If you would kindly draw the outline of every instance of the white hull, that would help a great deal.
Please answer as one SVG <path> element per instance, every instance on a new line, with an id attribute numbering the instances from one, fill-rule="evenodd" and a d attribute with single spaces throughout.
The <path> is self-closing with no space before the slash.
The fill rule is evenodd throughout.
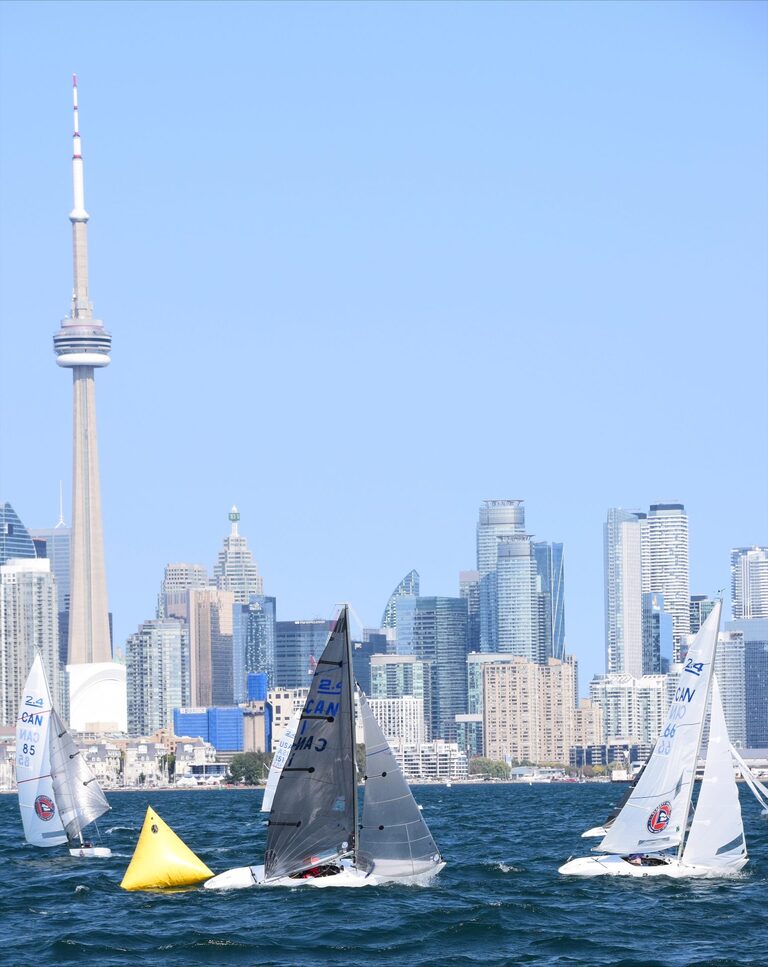
<path id="1" fill-rule="evenodd" d="M 240 889 L 254 887 L 284 887 L 293 888 L 307 886 L 317 888 L 358 888 L 368 886 L 376 886 L 386 883 L 416 884 L 424 885 L 446 865 L 442 861 L 428 872 L 409 877 L 386 877 L 364 872 L 351 866 L 345 866 L 339 873 L 321 877 L 294 878 L 286 876 L 265 881 L 263 865 L 231 869 L 212 878 L 204 883 L 205 889 L 220 890 Z"/>
<path id="2" fill-rule="evenodd" d="M 79 858 L 107 858 L 112 856 L 111 849 L 104 847 L 87 847 L 74 847 L 69 849 L 70 855 Z"/>
<path id="3" fill-rule="evenodd" d="M 623 857 L 616 855 L 581 857 L 570 860 L 557 871 L 564 875 L 588 877 L 605 876 L 648 877 L 695 878 L 729 876 L 741 869 L 747 862 L 746 858 L 726 871 L 705 866 L 685 865 L 675 858 L 669 860 L 662 865 L 642 866 L 631 864 Z"/>
<path id="4" fill-rule="evenodd" d="M 582 833 L 582 838 L 589 838 L 604 837 L 608 831 L 602 826 L 597 826 L 599 827 L 594 827 Z"/>

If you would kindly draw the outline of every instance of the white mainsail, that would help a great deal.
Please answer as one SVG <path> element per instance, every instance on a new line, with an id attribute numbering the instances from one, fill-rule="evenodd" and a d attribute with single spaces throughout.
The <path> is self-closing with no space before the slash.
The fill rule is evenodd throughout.
<path id="1" fill-rule="evenodd" d="M 739 797 L 726 723 L 717 679 L 713 676 L 709 740 L 702 783 L 691 826 L 682 856 L 683 864 L 706 866 L 716 871 L 738 870 L 745 864 L 746 850 Z"/>
<path id="2" fill-rule="evenodd" d="M 277 784 L 285 764 L 289 756 L 301 717 L 301 712 L 297 711 L 287 724 L 282 734 L 276 751 L 271 764 L 261 807 L 261 812 L 267 812 L 271 810 Z"/>
<path id="3" fill-rule="evenodd" d="M 57 713 L 54 709 L 51 715 L 50 748 L 51 771 L 56 804 L 70 842 L 82 839 L 81 833 L 84 828 L 111 808 L 95 777 Z"/>
<path id="4" fill-rule="evenodd" d="M 43 847 L 56 846 L 68 842 L 61 816 L 56 804 L 50 767 L 49 734 L 51 727 L 52 702 L 40 655 L 36 654 L 22 693 L 16 728 L 16 773 L 20 810 L 26 841 L 33 845 Z"/>
<path id="5" fill-rule="evenodd" d="M 643 773 L 613 825 L 597 848 L 601 852 L 621 854 L 659 852 L 679 845 L 684 839 L 699 748 L 708 701 L 722 603 L 718 602 L 693 641 L 682 669 L 662 733 Z"/>

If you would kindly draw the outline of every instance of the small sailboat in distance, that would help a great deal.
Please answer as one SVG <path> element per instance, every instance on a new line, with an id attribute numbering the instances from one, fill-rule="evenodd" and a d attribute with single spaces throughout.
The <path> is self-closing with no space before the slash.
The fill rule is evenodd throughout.
<path id="1" fill-rule="evenodd" d="M 93 845 L 83 837 L 83 830 L 111 808 L 93 773 L 75 744 L 71 735 L 54 708 L 41 657 L 37 652 L 22 694 L 16 730 L 16 773 L 20 810 L 26 839 L 32 846 L 49 847 L 68 844 L 71 855 L 79 857 L 110 857 L 111 849 Z"/>
<path id="2" fill-rule="evenodd" d="M 347 606 L 343 607 L 318 661 L 289 756 L 279 777 L 269 815 L 264 865 L 231 869 L 204 883 L 206 889 L 231 889 L 258 886 L 362 887 L 387 882 L 424 882 L 440 871 L 445 865 L 396 760 L 361 691 L 359 691 L 366 750 L 364 805 L 359 825 L 355 747 L 354 686 Z"/>
<path id="3" fill-rule="evenodd" d="M 739 798 L 729 740 L 718 684 L 712 673 L 722 604 L 718 602 L 691 645 L 679 679 L 662 734 L 636 786 L 594 853 L 601 855 L 571 859 L 558 870 L 561 874 L 579 876 L 665 876 L 678 878 L 732 875 L 748 863 Z M 711 698 L 710 731 L 703 779 L 692 820 L 691 813 L 695 775 L 710 694 Z"/>

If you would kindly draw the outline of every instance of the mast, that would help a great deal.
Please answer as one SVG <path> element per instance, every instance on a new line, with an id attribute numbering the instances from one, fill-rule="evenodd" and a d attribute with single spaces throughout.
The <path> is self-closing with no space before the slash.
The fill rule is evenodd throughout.
<path id="1" fill-rule="evenodd" d="M 688 826 L 699 758 L 705 723 L 707 718 L 706 714 L 702 715 L 695 756 L 693 762 L 693 773 L 688 794 L 687 806 L 684 815 L 683 833 L 678 848 L 677 857 L 679 863 L 681 860 L 685 844 L 688 838 Z M 707 695 L 704 706 L 705 710 L 710 699 L 712 684 L 712 680 L 714 676 L 714 664 L 719 633 L 722 604 L 722 597 L 718 603 L 717 629 L 715 633 L 715 642 L 711 660 L 712 664 L 707 685 Z"/>
<path id="2" fill-rule="evenodd" d="M 349 605 L 344 603 L 345 626 L 347 662 L 347 673 L 349 712 L 349 719 L 351 734 L 352 772 L 352 799 L 354 823 L 352 847 L 352 861 L 355 866 L 357 862 L 359 825 L 358 808 L 358 790 L 356 756 L 355 700 L 351 640 L 349 625 Z"/>

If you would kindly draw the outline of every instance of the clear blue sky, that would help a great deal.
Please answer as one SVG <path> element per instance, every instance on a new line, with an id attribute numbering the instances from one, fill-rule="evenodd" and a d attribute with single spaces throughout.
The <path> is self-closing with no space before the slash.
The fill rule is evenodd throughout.
<path id="1" fill-rule="evenodd" d="M 474 568 L 476 511 L 483 497 L 524 497 L 530 532 L 566 544 L 567 647 L 580 659 L 582 685 L 604 665 L 602 526 L 607 508 L 681 499 L 690 514 L 691 592 L 708 594 L 728 585 L 731 546 L 768 541 L 767 375 L 768 263 L 768 7 L 762 3 L 273 4 L 4 2 L 0 8 L 1 176 L 2 492 L 30 527 L 55 523 L 60 478 L 70 499 L 71 376 L 55 366 L 50 337 L 68 311 L 71 287 L 70 74 L 79 73 L 94 307 L 113 334 L 113 364 L 96 376 L 108 579 L 117 645 L 152 613 L 167 561 L 214 563 L 234 502 L 281 619 L 331 616 L 336 601 L 350 600 L 366 624 L 376 625 L 390 591 L 410 568 L 419 569 L 424 594 L 458 594 L 458 570 Z"/>

